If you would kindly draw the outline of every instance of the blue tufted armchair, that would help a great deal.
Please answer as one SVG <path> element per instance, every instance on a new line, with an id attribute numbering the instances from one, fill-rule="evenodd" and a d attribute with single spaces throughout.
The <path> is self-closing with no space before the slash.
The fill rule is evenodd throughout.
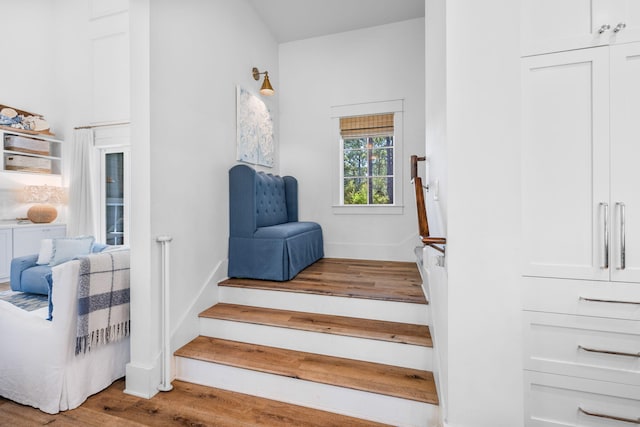
<path id="1" fill-rule="evenodd" d="M 290 280 L 302 270 L 324 256 L 322 231 L 320 225 L 314 222 L 298 222 L 298 213 L 297 180 L 290 176 L 281 177 L 256 171 L 247 165 L 235 165 L 229 172 L 230 230 L 228 276 L 232 277 L 282 281 Z"/>

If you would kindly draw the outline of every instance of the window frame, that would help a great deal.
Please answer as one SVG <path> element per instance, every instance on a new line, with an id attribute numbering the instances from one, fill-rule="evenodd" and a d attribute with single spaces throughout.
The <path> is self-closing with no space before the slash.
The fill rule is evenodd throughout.
<path id="1" fill-rule="evenodd" d="M 403 99 L 395 100 L 336 106 L 331 107 L 330 112 L 332 127 L 332 139 L 335 143 L 337 158 L 333 170 L 333 202 L 332 209 L 334 214 L 403 214 L 403 143 Z M 394 117 L 393 147 L 394 155 L 393 187 L 394 199 L 393 204 L 344 204 L 344 183 L 343 156 L 344 150 L 343 139 L 340 133 L 340 118 L 344 117 L 380 114 L 393 113 Z"/>

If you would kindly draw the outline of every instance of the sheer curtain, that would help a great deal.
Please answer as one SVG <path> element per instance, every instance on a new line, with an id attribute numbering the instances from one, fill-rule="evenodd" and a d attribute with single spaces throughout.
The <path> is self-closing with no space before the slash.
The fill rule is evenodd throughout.
<path id="1" fill-rule="evenodd" d="M 98 182 L 97 170 L 94 159 L 94 134 L 93 129 L 75 129 L 71 157 L 69 187 L 69 218 L 67 227 L 68 235 L 73 236 L 86 235 L 97 236 L 98 228 L 98 211 L 96 203 L 96 186 Z"/>

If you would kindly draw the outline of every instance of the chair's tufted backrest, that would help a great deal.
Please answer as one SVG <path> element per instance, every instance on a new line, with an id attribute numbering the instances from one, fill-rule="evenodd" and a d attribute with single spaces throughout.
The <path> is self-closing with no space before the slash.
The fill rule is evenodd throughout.
<path id="1" fill-rule="evenodd" d="M 285 183 L 282 177 L 262 172 L 257 172 L 255 185 L 256 193 L 256 223 L 257 227 L 262 227 L 286 223 L 288 220 L 285 187 Z"/>

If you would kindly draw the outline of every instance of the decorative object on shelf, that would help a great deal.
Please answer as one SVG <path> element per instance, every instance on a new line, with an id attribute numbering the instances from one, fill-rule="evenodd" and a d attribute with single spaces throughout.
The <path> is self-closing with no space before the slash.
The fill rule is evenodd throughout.
<path id="1" fill-rule="evenodd" d="M 241 161 L 262 166 L 273 167 L 274 163 L 274 127 L 272 118 L 268 109 L 264 102 L 258 97 L 246 90 L 238 86 L 237 89 L 237 159 Z"/>
<path id="2" fill-rule="evenodd" d="M 57 218 L 57 209 L 51 204 L 62 204 L 66 202 L 66 190 L 62 187 L 44 185 L 40 186 L 36 185 L 31 185 L 24 188 L 24 199 L 25 203 L 37 203 L 28 209 L 27 216 L 32 223 L 49 223 L 53 221 Z"/>
<path id="3" fill-rule="evenodd" d="M 262 85 L 260 89 L 260 93 L 265 96 L 272 96 L 275 92 L 272 86 L 271 86 L 268 74 L 268 71 L 259 72 L 258 68 L 254 67 L 252 69 L 252 73 L 254 80 L 258 81 L 260 77 L 260 74 L 264 74 L 264 80 Z"/>
<path id="4" fill-rule="evenodd" d="M 50 127 L 48 123 L 42 115 L 33 113 L 3 105 L 0 105 L 0 128 L 8 128 L 30 134 L 38 134 L 55 135 L 50 132 Z"/>

